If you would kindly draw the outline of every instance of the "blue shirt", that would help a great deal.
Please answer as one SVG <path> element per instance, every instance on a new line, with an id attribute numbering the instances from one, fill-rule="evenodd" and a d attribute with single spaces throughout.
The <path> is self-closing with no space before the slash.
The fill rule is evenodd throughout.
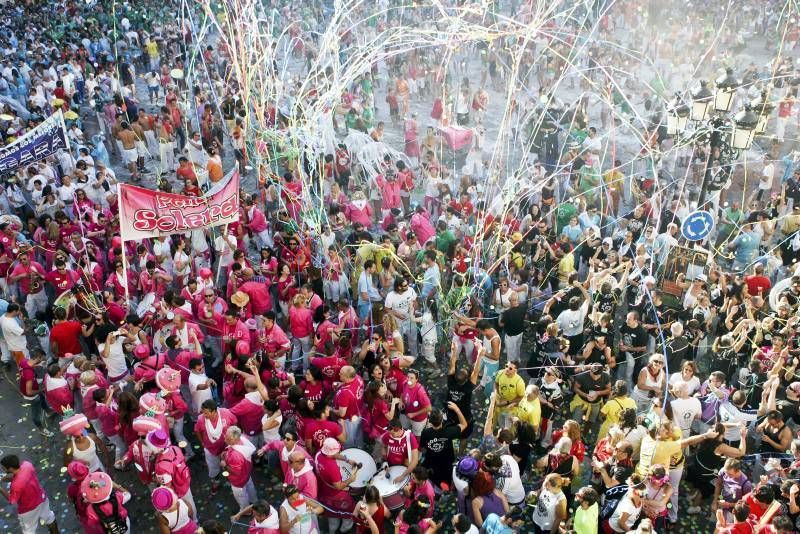
<path id="1" fill-rule="evenodd" d="M 734 249 L 734 259 L 737 264 L 749 264 L 756 258 L 761 241 L 761 236 L 757 233 L 751 230 L 740 233 L 733 241 L 731 245 Z"/>
<path id="2" fill-rule="evenodd" d="M 427 267 L 424 273 L 421 295 L 423 298 L 427 298 L 433 295 L 435 291 L 440 287 L 440 271 L 437 264 L 433 263 L 431 266 Z"/>
<path id="3" fill-rule="evenodd" d="M 482 529 L 485 534 L 513 534 L 512 529 L 506 525 L 502 523 L 501 519 L 496 513 L 491 513 L 485 518 Z"/>

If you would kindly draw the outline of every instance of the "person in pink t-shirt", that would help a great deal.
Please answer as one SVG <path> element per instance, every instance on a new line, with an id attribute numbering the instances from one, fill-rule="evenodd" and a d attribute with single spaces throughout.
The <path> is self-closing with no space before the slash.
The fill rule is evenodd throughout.
<path id="1" fill-rule="evenodd" d="M 217 492 L 219 485 L 218 477 L 221 472 L 221 461 L 220 456 L 226 446 L 225 436 L 228 428 L 237 424 L 236 415 L 224 408 L 219 408 L 213 399 L 208 399 L 202 403 L 200 415 L 193 429 L 203 445 L 209 476 L 212 480 L 212 492 Z"/>
<path id="2" fill-rule="evenodd" d="M 324 400 L 314 405 L 314 414 L 315 418 L 306 425 L 303 433 L 306 449 L 313 454 L 322 448 L 325 439 L 331 437 L 336 439 L 341 443 L 346 442 L 346 434 L 340 423 L 329 420 L 331 410 L 329 405 Z"/>
<path id="3" fill-rule="evenodd" d="M 400 194 L 401 188 L 401 182 L 396 179 L 396 172 L 394 168 L 389 168 L 384 174 L 376 177 L 375 182 L 380 190 L 382 200 L 381 207 L 382 217 L 386 217 L 390 213 L 392 209 L 402 209 L 402 202 Z"/>
<path id="4" fill-rule="evenodd" d="M 409 369 L 407 375 L 407 382 L 401 393 L 401 419 L 407 427 L 409 426 L 416 437 L 420 436 L 427 423 L 428 415 L 432 409 L 431 402 L 426 390 L 419 381 L 419 373 L 414 369 Z"/>
<path id="5" fill-rule="evenodd" d="M 405 466 L 404 472 L 394 479 L 394 483 L 399 483 L 405 480 L 416 467 L 419 461 L 418 441 L 411 431 L 403 429 L 399 419 L 395 419 L 389 423 L 388 431 L 381 438 L 381 442 L 383 447 L 382 456 L 389 466 Z"/>
<path id="6" fill-rule="evenodd" d="M 323 444 L 322 449 L 313 457 L 318 479 L 318 495 L 320 503 L 331 511 L 326 511 L 330 532 L 337 532 L 341 524 L 341 531 L 347 532 L 354 526 L 351 518 L 341 519 L 341 515 L 334 512 L 352 512 L 355 504 L 347 489 L 352 482 L 357 478 L 359 469 L 355 462 L 346 458 L 340 454 L 341 446 L 335 438 L 327 438 Z M 350 477 L 343 480 L 341 470 L 336 459 L 347 461 L 353 468 Z"/>
<path id="7" fill-rule="evenodd" d="M 241 429 L 236 426 L 231 426 L 226 431 L 224 441 L 227 446 L 221 455 L 221 466 L 229 472 L 227 477 L 232 489 L 234 497 L 241 510 L 254 503 L 257 499 L 255 487 L 251 477 L 252 469 L 252 456 L 256 452 L 256 448 L 247 438 L 243 437 Z"/>
<path id="8" fill-rule="evenodd" d="M 291 348 L 291 343 L 289 339 L 282 328 L 275 323 L 276 319 L 276 313 L 271 310 L 264 314 L 263 325 L 263 329 L 257 330 L 257 345 L 265 352 L 276 368 L 283 370 L 285 366 L 286 355 Z"/>
<path id="9" fill-rule="evenodd" d="M 291 370 L 296 371 L 307 369 L 309 364 L 308 358 L 312 347 L 313 323 L 313 316 L 311 311 L 306 305 L 306 300 L 300 293 L 294 297 L 292 305 L 289 310 L 289 320 L 290 332 L 292 336 Z"/>
<path id="10" fill-rule="evenodd" d="M 266 389 L 261 381 L 257 366 L 254 361 L 250 364 L 250 369 L 252 374 L 245 379 L 244 386 L 246 392 L 243 399 L 231 407 L 231 411 L 236 417 L 239 425 L 244 435 L 258 448 L 263 444 L 262 423 L 262 419 L 264 415 L 264 402 L 270 398 Z"/>
<path id="11" fill-rule="evenodd" d="M 0 459 L 0 465 L 11 478 L 9 491 L 0 486 L 0 492 L 11 504 L 16 505 L 20 527 L 20 531 L 24 534 L 35 534 L 40 522 L 47 525 L 51 534 L 57 534 L 59 531 L 54 513 L 50 510 L 48 497 L 42 488 L 38 480 L 35 469 L 29 461 L 20 461 L 16 455 L 8 455 Z"/>
<path id="12" fill-rule="evenodd" d="M 353 367 L 348 365 L 342 368 L 339 373 L 341 385 L 334 395 L 334 406 L 335 412 L 342 422 L 347 436 L 346 447 L 360 447 L 363 442 L 363 432 L 361 424 L 361 413 L 364 391 L 364 383 L 362 378 L 358 375 Z"/>

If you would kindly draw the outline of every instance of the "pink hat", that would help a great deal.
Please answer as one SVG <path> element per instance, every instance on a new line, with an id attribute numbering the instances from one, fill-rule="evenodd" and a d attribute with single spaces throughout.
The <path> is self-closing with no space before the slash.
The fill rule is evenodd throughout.
<path id="1" fill-rule="evenodd" d="M 81 481 L 85 479 L 89 474 L 89 470 L 87 465 L 77 460 L 72 460 L 69 464 L 67 468 L 67 473 L 70 478 L 74 481 Z"/>
<path id="2" fill-rule="evenodd" d="M 256 320 L 253 318 L 248 318 L 244 323 L 246 327 L 250 330 L 256 330 L 258 327 Z"/>
<path id="3" fill-rule="evenodd" d="M 205 278 L 210 278 L 213 274 L 210 268 L 204 267 L 199 270 L 199 273 L 200 277 Z"/>
<path id="4" fill-rule="evenodd" d="M 242 356 L 250 354 L 250 345 L 246 340 L 241 340 L 236 343 L 235 350 L 236 354 Z"/>
<path id="5" fill-rule="evenodd" d="M 90 474 L 82 481 L 80 489 L 83 496 L 89 504 L 94 504 L 103 502 L 109 499 L 113 488 L 112 480 L 109 475 L 101 471 L 97 471 Z"/>
<path id="6" fill-rule="evenodd" d="M 341 450 L 341 445 L 339 441 L 334 438 L 329 437 L 324 440 L 323 445 L 321 450 L 324 454 L 328 456 L 332 456 L 338 454 Z"/>
<path id="7" fill-rule="evenodd" d="M 180 372 L 168 367 L 164 367 L 157 372 L 155 379 L 157 386 L 163 390 L 170 392 L 177 391 L 181 385 L 181 376 Z"/>
<path id="8" fill-rule="evenodd" d="M 61 432 L 66 436 L 80 436 L 89 425 L 87 417 L 84 414 L 78 413 L 64 418 L 59 424 Z"/>
<path id="9" fill-rule="evenodd" d="M 133 419 L 132 424 L 132 428 L 138 435 L 143 436 L 154 430 L 162 429 L 161 423 L 155 418 L 142 415 L 144 416 L 139 416 Z"/>
<path id="10" fill-rule="evenodd" d="M 152 412 L 158 415 L 163 414 L 167 409 L 166 401 L 155 393 L 150 392 L 143 394 L 139 401 L 140 407 L 143 412 Z"/>
<path id="11" fill-rule="evenodd" d="M 148 345 L 144 344 L 139 344 L 134 348 L 133 352 L 134 356 L 138 359 L 143 359 L 150 355 L 150 350 Z"/>
<path id="12" fill-rule="evenodd" d="M 169 510 L 175 504 L 177 497 L 173 490 L 165 486 L 161 486 L 153 490 L 151 497 L 151 501 L 156 510 L 160 512 L 164 512 Z"/>
<path id="13" fill-rule="evenodd" d="M 160 449 L 164 449 L 170 446 L 171 444 L 169 435 L 161 428 L 151 431 L 147 435 L 147 440 L 152 446 Z"/>

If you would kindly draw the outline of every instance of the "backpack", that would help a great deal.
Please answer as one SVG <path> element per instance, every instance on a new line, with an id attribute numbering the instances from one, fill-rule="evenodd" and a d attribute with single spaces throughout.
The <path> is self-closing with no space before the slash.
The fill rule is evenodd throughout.
<path id="1" fill-rule="evenodd" d="M 92 506 L 100 521 L 101 527 L 105 534 L 125 534 L 129 532 L 126 519 L 121 517 L 119 511 L 119 502 L 116 493 L 113 489 L 108 500 L 112 507 L 112 511 L 108 515 L 104 513 L 101 507 L 101 503 L 92 503 Z"/>
<path id="2" fill-rule="evenodd" d="M 179 459 L 179 454 L 174 444 L 161 453 L 156 460 L 155 465 L 165 462 L 172 466 L 171 471 L 172 480 L 170 484 L 177 493 L 184 489 L 189 488 L 191 480 L 191 476 L 190 471 L 185 459 Z"/>

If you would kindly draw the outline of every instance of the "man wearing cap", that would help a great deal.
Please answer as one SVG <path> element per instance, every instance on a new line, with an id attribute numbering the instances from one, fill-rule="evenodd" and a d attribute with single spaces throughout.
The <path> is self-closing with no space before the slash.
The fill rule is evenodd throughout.
<path id="1" fill-rule="evenodd" d="M 218 491 L 219 485 L 218 477 L 221 471 L 220 456 L 227 444 L 225 438 L 228 428 L 237 424 L 236 416 L 226 408 L 219 408 L 213 399 L 209 399 L 203 402 L 200 415 L 193 429 L 203 445 L 206 462 L 208 468 L 209 476 L 212 480 L 212 493 Z"/>
<path id="2" fill-rule="evenodd" d="M 191 489 L 191 476 L 186 458 L 178 446 L 172 445 L 168 434 L 162 428 L 148 433 L 145 439 L 154 452 L 151 461 L 153 468 L 153 478 L 155 482 L 171 489 L 180 498 L 186 501 L 192 508 L 192 517 L 196 517 L 196 508 Z"/>
<path id="3" fill-rule="evenodd" d="M 341 445 L 335 438 L 328 438 L 324 441 L 322 449 L 314 456 L 314 463 L 319 481 L 319 490 L 318 494 L 320 503 L 330 509 L 326 514 L 328 518 L 329 532 L 349 532 L 353 525 L 352 518 L 341 519 L 341 515 L 334 512 L 352 512 L 355 504 L 347 489 L 352 482 L 356 480 L 359 468 L 354 461 L 348 459 L 340 454 Z M 336 459 L 348 462 L 353 468 L 350 477 L 343 480 L 341 470 Z"/>
<path id="4" fill-rule="evenodd" d="M 256 490 L 251 477 L 252 469 L 252 455 L 256 452 L 256 448 L 247 438 L 243 437 L 241 429 L 237 426 L 231 426 L 226 430 L 224 441 L 226 447 L 220 456 L 220 464 L 222 468 L 226 469 L 227 477 L 232 489 L 234 498 L 239 505 L 241 511 L 257 500 Z"/>
<path id="5" fill-rule="evenodd" d="M 0 485 L 0 492 L 11 504 L 16 505 L 18 518 L 22 534 L 35 534 L 40 523 L 48 525 L 51 534 L 57 534 L 59 531 L 54 514 L 49 507 L 49 499 L 39 483 L 34 466 L 28 461 L 21 462 L 16 455 L 8 455 L 0 459 L 0 465 L 7 474 L 5 479 L 10 479 L 10 486 L 8 490 Z"/>

